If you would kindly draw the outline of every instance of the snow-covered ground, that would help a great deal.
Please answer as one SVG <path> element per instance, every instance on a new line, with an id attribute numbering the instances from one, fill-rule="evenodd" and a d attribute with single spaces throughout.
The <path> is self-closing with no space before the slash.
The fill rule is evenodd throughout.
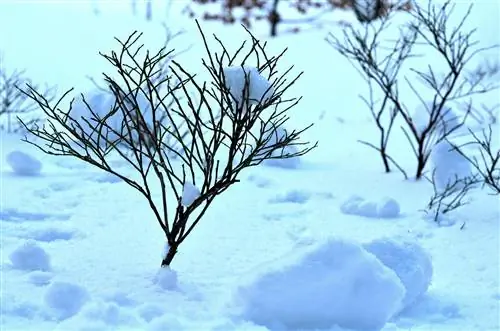
<path id="1" fill-rule="evenodd" d="M 305 97 L 293 110 L 287 128 L 316 123 L 303 139 L 319 142 L 319 147 L 290 167 L 263 165 L 244 172 L 241 181 L 217 198 L 188 239 L 182 244 L 170 270 L 159 268 L 165 240 L 145 200 L 124 183 L 72 158 L 47 156 L 15 135 L 0 132 L 1 330 L 285 330 L 438 330 L 496 330 L 500 329 L 499 198 L 479 189 L 471 192 L 470 203 L 450 214 L 449 226 L 438 226 L 422 213 L 433 189 L 426 181 L 403 180 L 400 173 L 383 174 L 378 154 L 357 141 L 374 141 L 379 136 L 358 94 L 366 92 L 357 72 L 324 41 L 327 31 L 341 32 L 341 26 L 331 25 L 323 29 L 283 35 L 268 42 L 272 52 L 290 48 L 282 62 L 306 73 L 288 93 Z M 95 16 L 95 2 L 6 2 L 0 3 L 0 49 L 7 69 L 24 69 L 34 81 L 58 86 L 60 93 L 73 86 L 79 91 L 88 91 L 93 87 L 87 76 L 98 77 L 107 66 L 97 51 L 107 52 L 117 46 L 112 37 L 125 37 L 134 30 L 143 31 L 146 44 L 154 50 L 162 44 L 165 32 L 159 21 L 148 22 L 131 15 L 129 6 L 118 2 L 102 2 Z M 190 49 L 178 58 L 193 71 L 200 69 L 203 50 L 193 22 L 179 14 L 180 8 L 171 6 L 168 24 L 174 31 L 182 27 L 187 32 L 173 43 L 177 50 Z M 500 5 L 492 0 L 477 3 L 467 26 L 478 28 L 478 39 L 486 45 L 499 42 Z M 231 48 L 236 48 L 246 35 L 240 27 L 202 23 L 208 35 L 214 31 Z M 403 135 L 396 129 L 389 152 L 407 169 L 413 169 L 414 160 Z M 457 10 L 464 11 L 469 3 L 459 0 Z M 266 30 L 256 30 L 257 37 L 266 38 Z M 485 101 L 498 103 L 498 93 Z M 348 14 L 340 14 L 344 20 L 353 20 Z M 498 144 L 498 124 L 494 136 Z M 117 160 L 116 167 L 126 167 Z"/>

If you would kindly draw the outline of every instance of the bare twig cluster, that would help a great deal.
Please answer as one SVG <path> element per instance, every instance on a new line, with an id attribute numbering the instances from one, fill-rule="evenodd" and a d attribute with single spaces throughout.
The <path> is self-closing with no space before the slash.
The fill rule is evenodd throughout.
<path id="1" fill-rule="evenodd" d="M 272 57 L 268 53 L 265 43 L 260 42 L 247 30 L 250 40 L 245 42 L 232 54 L 228 51 L 221 40 L 214 36 L 219 49 L 214 51 L 199 25 L 207 53 L 202 65 L 212 78 L 211 82 L 201 81 L 174 59 L 170 62 L 167 76 L 159 80 L 155 79 L 163 61 L 173 53 L 162 50 L 156 53 L 140 56 L 143 46 L 139 44 L 140 33 L 133 33 L 125 42 L 119 40 L 121 51 L 101 55 L 116 69 L 114 75 L 105 73 L 105 81 L 116 98 L 115 106 L 104 116 L 100 116 L 87 104 L 90 116 L 82 118 L 71 117 L 71 110 L 60 110 L 61 101 L 72 91 L 66 92 L 56 104 L 51 104 L 45 97 L 29 86 L 25 92 L 27 96 L 34 100 L 49 118 L 47 126 L 26 129 L 43 143 L 26 140 L 47 153 L 55 155 L 72 156 L 114 175 L 139 192 L 148 203 L 168 242 L 168 249 L 161 263 L 163 267 L 170 265 L 180 246 L 199 222 L 215 198 L 239 180 L 238 176 L 243 169 L 258 165 L 264 160 L 296 157 L 307 153 L 316 146 L 301 141 L 300 135 L 311 126 L 298 130 L 286 131 L 278 136 L 278 131 L 288 120 L 289 110 L 296 105 L 300 98 L 285 99 L 285 93 L 301 75 L 290 77 L 290 69 L 281 74 L 275 70 L 285 51 Z M 259 74 L 272 83 L 261 100 L 249 100 L 251 82 L 249 75 L 245 75 L 245 82 L 241 92 L 243 102 L 235 102 L 235 94 L 227 84 L 224 68 L 247 65 L 254 64 Z M 118 155 L 135 170 L 136 178 L 114 168 L 110 160 L 111 155 Z M 142 97 L 147 101 L 152 111 L 151 125 L 146 125 L 148 120 L 140 110 L 139 101 Z M 173 138 L 182 148 L 181 154 L 164 142 Z M 118 128 L 108 123 L 115 116 L 121 117 L 121 124 Z M 187 126 L 188 137 L 183 137 L 179 128 L 181 122 Z M 297 152 L 284 152 L 286 146 L 297 146 Z M 160 116 L 167 116 L 166 124 L 159 121 Z M 170 98 L 174 99 L 174 105 L 164 101 Z M 170 157 L 172 153 L 178 155 L 175 161 Z M 85 126 L 92 128 L 91 133 Z"/>
<path id="2" fill-rule="evenodd" d="M 482 177 L 476 174 L 464 177 L 455 176 L 454 180 L 449 181 L 445 187 L 441 189 L 437 187 L 435 179 L 435 173 L 433 172 L 432 178 L 428 178 L 429 182 L 433 184 L 433 195 L 431 196 L 424 212 L 427 214 L 432 215 L 434 222 L 440 224 L 443 216 L 448 215 L 448 213 L 457 209 L 469 203 L 468 194 L 471 190 L 481 185 L 482 181 Z"/>
<path id="3" fill-rule="evenodd" d="M 249 29 L 258 22 L 266 22 L 269 26 L 269 34 L 273 37 L 278 35 L 278 25 L 292 26 L 291 32 L 296 32 L 300 31 L 300 26 L 313 24 L 319 21 L 327 14 L 336 9 L 352 10 L 360 22 L 370 22 L 386 15 L 391 11 L 400 10 L 409 10 L 411 7 L 411 1 L 396 4 L 389 0 L 294 0 L 290 1 L 270 0 L 192 0 L 192 4 L 187 4 L 183 11 L 193 18 L 197 16 L 196 11 L 193 5 L 214 5 L 220 3 L 220 7 L 215 10 L 206 10 L 202 15 L 202 19 L 219 21 L 225 24 L 241 23 Z M 279 8 L 286 5 L 300 16 L 297 18 L 286 17 L 283 13 L 283 7 Z"/>
<path id="4" fill-rule="evenodd" d="M 153 84 L 160 88 L 166 89 L 166 84 L 162 84 L 161 81 L 170 75 L 169 67 L 173 59 L 188 51 L 191 48 L 189 47 L 180 51 L 170 51 L 158 64 L 158 69 L 150 78 Z M 92 77 L 88 77 L 96 87 L 98 92 L 107 98 L 118 101 L 114 94 L 116 92 L 110 88 L 108 84 L 102 84 Z M 166 24 L 162 24 L 165 30 L 165 38 L 163 50 L 168 49 L 173 42 L 184 34 L 184 30 L 174 33 Z M 150 106 L 148 101 L 145 97 L 140 97 L 137 103 L 143 116 L 151 112 Z M 178 153 L 182 153 L 182 147 L 171 137 L 165 137 L 164 143 L 172 147 L 177 152 L 170 155 L 175 158 Z M 186 139 L 188 136 L 187 126 L 185 122 L 178 123 L 179 134 L 182 139 Z M 165 109 L 171 109 L 175 103 L 175 99 L 171 97 L 163 100 Z M 166 113 L 159 113 L 157 119 L 161 124 L 167 124 L 168 120 Z M 133 107 L 134 100 L 129 96 L 123 95 L 119 98 L 123 98 L 129 107 Z M 137 132 L 146 143 L 151 144 L 151 141 L 148 142 L 148 136 L 143 132 Z M 173 76 L 171 84 L 179 84 Z M 164 91 L 157 91 L 161 94 L 169 94 Z M 151 121 L 146 121 L 149 126 Z M 178 96 L 180 100 L 184 97 Z"/>
<path id="5" fill-rule="evenodd" d="M 493 194 L 500 194 L 500 147 L 495 147 L 493 144 L 493 132 L 491 124 L 487 130 L 482 130 L 481 135 L 477 134 L 470 130 L 470 134 L 473 140 L 461 145 L 452 144 L 453 148 L 466 158 L 479 175 L 482 181 L 483 186 L 489 187 Z M 473 147 L 473 149 L 478 151 L 479 155 L 477 156 L 466 152 L 466 147 Z"/>
<path id="6" fill-rule="evenodd" d="M 430 2 L 426 8 L 416 5 L 410 10 L 411 20 L 400 28 L 399 38 L 393 41 L 384 40 L 384 34 L 391 22 L 391 15 L 383 17 L 378 25 L 366 25 L 362 28 L 346 27 L 341 38 L 332 34 L 326 39 L 331 45 L 351 62 L 365 78 L 370 88 L 370 97 L 367 103 L 380 133 L 380 142 L 376 144 L 362 142 L 380 152 L 385 171 L 389 172 L 391 163 L 401 169 L 387 153 L 387 146 L 392 127 L 397 119 L 403 120 L 402 130 L 416 158 L 415 179 L 422 178 L 433 147 L 437 144 L 464 127 L 466 120 L 472 109 L 472 104 L 466 101 L 474 95 L 491 91 L 497 87 L 493 84 L 487 84 L 480 77 L 468 75 L 466 69 L 469 61 L 486 49 L 477 47 L 477 43 L 473 39 L 475 30 L 467 31 L 464 24 L 469 16 L 472 7 L 462 16 L 457 25 L 450 26 L 449 21 L 454 13 L 454 5 L 447 1 L 444 5 L 436 5 Z M 436 55 L 442 60 L 439 70 L 426 65 L 421 69 L 407 66 L 408 60 L 417 57 L 416 46 L 428 49 L 431 57 Z M 415 94 L 424 107 L 422 119 L 418 121 L 399 92 L 403 83 Z M 465 103 L 464 111 L 458 114 L 450 108 L 451 103 Z M 374 87 L 382 97 L 376 100 L 372 95 Z M 432 96 L 431 101 L 425 99 L 423 91 Z M 406 75 L 406 69 L 410 69 L 411 77 Z"/>
<path id="7" fill-rule="evenodd" d="M 9 72 L 0 56 L 0 117 L 2 121 L 0 128 L 10 133 L 19 131 L 22 127 L 16 117 L 21 117 L 25 120 L 26 124 L 30 126 L 37 122 L 41 121 L 40 117 L 36 113 L 38 106 L 17 88 L 17 86 L 28 84 L 32 84 L 31 80 L 27 77 L 25 71 L 16 70 Z M 43 92 L 48 100 L 52 100 L 55 96 L 55 87 L 45 87 Z M 38 90 L 41 88 L 37 85 L 32 85 L 34 89 Z"/>

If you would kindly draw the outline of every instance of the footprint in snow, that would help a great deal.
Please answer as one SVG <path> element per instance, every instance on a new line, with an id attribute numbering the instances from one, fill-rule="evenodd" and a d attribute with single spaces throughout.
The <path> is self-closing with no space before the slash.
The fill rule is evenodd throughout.
<path id="1" fill-rule="evenodd" d="M 60 220 L 65 221 L 69 219 L 70 215 L 66 214 L 48 213 L 44 213 L 36 212 L 38 213 L 31 212 L 27 212 L 21 211 L 15 208 L 7 208 L 0 211 L 0 221 L 12 222 L 35 221 L 47 221 Z"/>

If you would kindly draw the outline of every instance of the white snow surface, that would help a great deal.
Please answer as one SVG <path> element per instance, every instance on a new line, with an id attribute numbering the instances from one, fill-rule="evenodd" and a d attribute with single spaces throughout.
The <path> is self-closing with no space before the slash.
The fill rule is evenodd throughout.
<path id="1" fill-rule="evenodd" d="M 268 26 L 259 22 L 252 28 L 258 38 L 266 39 L 272 56 L 289 47 L 278 68 L 280 74 L 290 66 L 305 73 L 283 97 L 304 97 L 291 111 L 286 129 L 302 128 L 315 121 L 315 126 L 301 135 L 302 140 L 319 142 L 319 147 L 309 154 L 274 167 L 260 166 L 241 172 L 240 181 L 216 198 L 197 226 L 181 246 L 169 269 L 160 269 L 165 237 L 145 199 L 122 181 L 74 158 L 47 156 L 34 147 L 20 141 L 22 137 L 0 131 L 0 177 L 1 327 L 6 330 L 131 330 L 278 331 L 265 309 L 275 303 L 275 324 L 300 325 L 310 330 L 322 325 L 329 331 L 354 331 L 345 327 L 375 327 L 384 331 L 492 331 L 500 329 L 499 251 L 500 217 L 498 198 L 479 188 L 470 192 L 470 203 L 449 214 L 450 227 L 439 227 L 421 213 L 433 191 L 428 181 L 404 180 L 397 170 L 385 175 L 378 153 L 359 144 L 358 140 L 377 141 L 378 133 L 359 94 L 369 93 L 366 84 L 353 67 L 323 40 L 328 32 L 342 34 L 342 25 L 327 24 L 322 28 L 305 27 L 300 34 L 287 33 L 283 24 L 278 38 L 268 39 Z M 2 59 L 9 70 L 23 70 L 37 84 L 57 85 L 59 96 L 74 85 L 76 94 L 96 88 L 86 77 L 99 78 L 111 69 L 98 53 L 117 49 L 114 37 L 125 38 L 134 30 L 144 32 L 145 47 L 157 50 L 165 39 L 162 24 L 166 11 L 163 1 L 153 0 L 155 19 L 151 23 L 131 15 L 129 1 L 66 1 L 48 2 L 0 1 L 0 31 L 16 31 L 0 34 Z M 179 51 L 194 46 L 177 58 L 190 71 L 210 80 L 199 60 L 205 49 L 193 21 L 182 14 L 183 2 L 172 1 L 166 21 L 175 32 L 183 27 L 187 31 L 172 46 Z M 480 47 L 500 43 L 496 29 L 500 18 L 500 3 L 493 1 L 477 2 L 464 28 L 476 28 Z M 213 32 L 233 51 L 249 36 L 242 28 L 200 20 L 209 41 Z M 401 131 L 394 129 L 388 151 L 411 174 L 415 166 L 413 153 Z M 18 176 L 9 163 L 6 156 L 15 150 L 39 161 L 44 175 Z M 309 298 L 299 306 L 296 301 L 309 292 L 332 304 L 331 309 Z M 420 102 L 411 92 L 400 90 L 409 109 L 415 109 Z M 497 105 L 497 95 L 472 96 L 474 102 Z M 134 173 L 130 166 L 113 156 L 110 163 L 125 173 Z M 331 18 L 355 23 L 351 12 L 334 11 Z M 467 11 L 470 1 L 455 1 L 458 14 Z M 255 301 L 255 310 L 243 314 L 244 302 Z M 168 194 L 169 215 L 175 211 L 173 194 Z M 159 198 L 160 186 L 150 185 L 155 199 Z M 493 126 L 494 145 L 498 146 L 498 125 Z M 425 64 L 440 66 L 441 62 L 426 58 Z M 29 173 L 39 172 L 31 163 Z M 67 111 L 68 100 L 59 107 Z M 180 167 L 179 160 L 173 160 L 173 167 Z M 367 298 L 369 292 L 380 299 Z M 313 275 L 301 266 L 317 272 Z M 98 6 L 99 15 L 92 14 Z"/>

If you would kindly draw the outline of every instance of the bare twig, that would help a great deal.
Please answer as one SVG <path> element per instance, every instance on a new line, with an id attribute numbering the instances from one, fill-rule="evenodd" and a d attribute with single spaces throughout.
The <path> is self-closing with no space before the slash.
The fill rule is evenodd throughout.
<path id="1" fill-rule="evenodd" d="M 491 124 L 487 130 L 483 130 L 481 136 L 471 130 L 469 130 L 472 140 L 469 142 L 459 146 L 455 144 L 450 143 L 457 152 L 461 154 L 464 158 L 468 160 L 473 167 L 479 174 L 483 182 L 483 185 L 490 188 L 493 194 L 500 195 L 500 147 L 495 149 L 492 143 L 493 141 L 493 132 Z M 472 156 L 465 152 L 465 146 L 472 147 L 479 152 L 479 156 Z"/>

